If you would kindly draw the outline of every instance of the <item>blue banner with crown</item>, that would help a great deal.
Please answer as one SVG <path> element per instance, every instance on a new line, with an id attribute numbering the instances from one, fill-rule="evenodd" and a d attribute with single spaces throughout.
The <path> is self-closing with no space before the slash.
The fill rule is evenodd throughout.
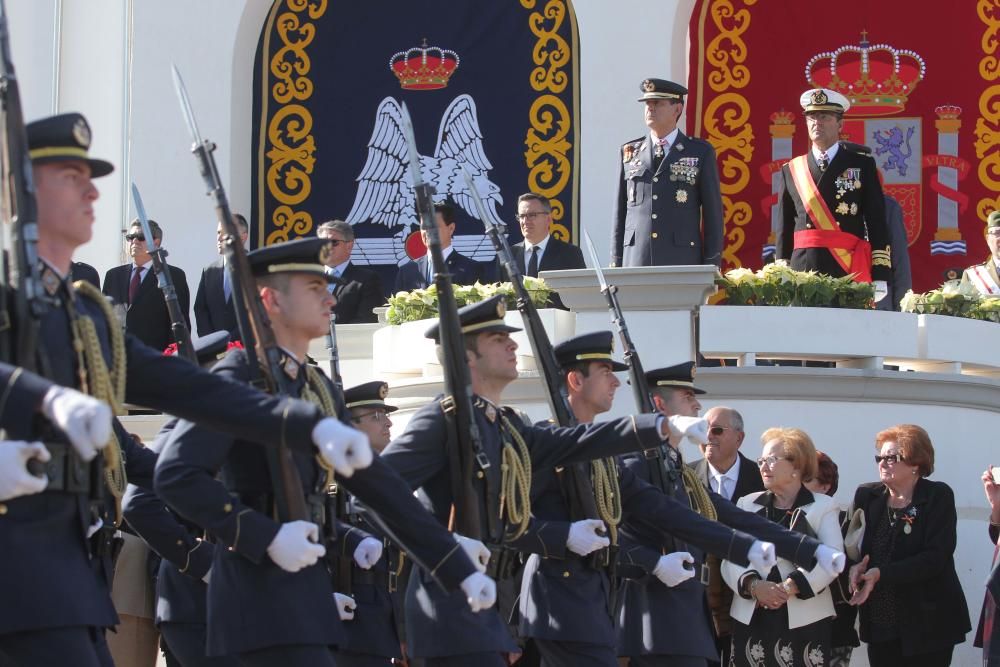
<path id="1" fill-rule="evenodd" d="M 531 190 L 552 199 L 554 237 L 577 241 L 579 105 L 577 29 L 570 0 L 457 3 L 445 0 L 361 2 L 275 0 L 263 27 L 256 57 L 254 86 L 252 243 L 255 247 L 314 234 L 318 224 L 333 218 L 352 224 L 357 238 L 351 260 L 378 270 L 388 286 L 399 264 L 423 254 L 400 121 L 400 108 L 404 102 L 412 115 L 423 175 L 434 185 L 438 199 L 450 199 L 457 209 L 456 250 L 479 261 L 491 261 L 494 254 L 457 164 L 470 170 L 492 220 L 508 222 L 512 242 L 522 237 L 514 219 L 517 196 Z"/>

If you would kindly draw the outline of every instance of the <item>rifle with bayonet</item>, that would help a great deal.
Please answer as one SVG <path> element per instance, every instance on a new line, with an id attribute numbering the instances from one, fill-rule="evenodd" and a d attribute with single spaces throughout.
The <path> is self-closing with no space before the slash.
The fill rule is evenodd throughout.
<path id="1" fill-rule="evenodd" d="M 499 262 L 505 271 L 513 290 L 517 309 L 521 313 L 525 332 L 533 352 L 536 364 L 546 388 L 546 393 L 553 416 L 558 425 L 566 427 L 576 426 L 578 421 L 569 402 L 565 378 L 536 308 L 524 286 L 524 279 L 517 264 L 504 230 L 492 221 L 468 171 L 460 164 L 468 189 L 495 250 Z M 572 519 L 600 519 L 590 472 L 590 464 L 581 462 L 565 466 L 560 473 L 560 479 L 565 488 Z M 607 567 L 614 556 L 608 548 L 593 553 L 592 560 L 596 567 Z"/>
<path id="2" fill-rule="evenodd" d="M 339 350 L 336 331 L 336 314 L 332 308 L 329 315 L 329 331 L 327 339 L 327 348 L 330 356 L 329 361 L 329 376 L 334 386 L 333 396 L 335 408 L 339 417 L 346 422 L 349 418 L 344 397 L 343 383 L 339 363 Z M 348 595 L 353 595 L 351 554 L 341 553 L 336 558 L 336 563 L 332 565 L 335 572 L 335 585 L 338 592 Z M 332 504 L 332 512 L 334 516 L 339 517 L 345 520 L 349 518 L 350 510 L 347 493 L 338 483 L 330 491 L 327 498 Z"/>
<path id="3" fill-rule="evenodd" d="M 200 135 L 183 81 L 176 67 L 172 67 L 174 84 L 186 123 L 193 140 L 191 151 L 196 157 L 209 195 L 213 197 L 217 216 L 225 235 L 223 242 L 225 265 L 232 287 L 236 317 L 247 360 L 247 366 L 251 384 L 259 389 L 280 395 L 291 395 L 290 386 L 280 364 L 280 353 L 266 312 L 260 299 L 245 250 L 242 244 L 213 155 L 216 145 Z M 310 519 L 301 480 L 287 444 L 281 441 L 274 447 L 266 448 L 278 517 L 281 522 Z M 258 349 L 264 354 L 263 364 L 259 362 L 257 354 Z"/>
<path id="4" fill-rule="evenodd" d="M 53 303 L 42 287 L 37 251 L 37 209 L 28 141 L 23 117 L 18 83 L 11 55 L 7 12 L 4 1 L 0 0 L 0 125 L 0 164 L 3 180 L 3 218 L 9 225 L 12 250 L 3 250 L 3 265 L 0 277 L 4 282 L 0 291 L 0 359 L 30 370 L 36 370 L 36 355 L 41 318 Z M 14 299 L 12 319 L 9 298 Z M 11 336 L 16 321 L 16 337 Z M 0 249 L 4 235 L 0 233 Z M 14 255 L 12 265 L 10 253 Z"/>
<path id="5" fill-rule="evenodd" d="M 440 340 L 444 373 L 444 397 L 441 402 L 445 417 L 448 436 L 447 445 L 450 483 L 453 501 L 449 530 L 473 538 L 496 543 L 500 542 L 499 515 L 487 511 L 485 531 L 481 511 L 483 494 L 490 498 L 488 469 L 491 465 L 485 453 L 473 410 L 472 390 L 465 346 L 450 274 L 444 259 L 439 233 L 434 216 L 432 186 L 423 179 L 410 116 L 404 103 L 402 107 L 403 132 L 407 142 L 410 172 L 422 231 L 426 234 L 438 297 Z M 477 472 L 481 474 L 481 483 L 476 485 Z"/>
<path id="6" fill-rule="evenodd" d="M 604 274 L 594 245 L 588 233 L 584 231 L 584 237 L 599 283 L 601 292 L 605 296 L 612 318 L 612 322 L 618 334 L 623 350 L 623 360 L 629 367 L 629 379 L 637 409 L 642 413 L 652 413 L 656 411 L 651 396 L 643 367 L 636 348 L 629 333 L 626 321 L 617 297 L 618 287 L 609 284 Z M 669 488 L 663 475 L 664 468 L 660 450 L 656 448 L 646 452 L 646 458 L 652 481 L 664 492 Z"/>
<path id="7" fill-rule="evenodd" d="M 171 324 L 172 336 L 177 346 L 177 355 L 197 364 L 197 356 L 193 347 L 186 320 L 183 313 L 166 259 L 168 253 L 161 245 L 156 243 L 138 188 L 133 181 L 131 188 L 133 200 L 149 253 L 152 259 L 152 267 L 157 279 L 159 289 L 163 294 Z"/>

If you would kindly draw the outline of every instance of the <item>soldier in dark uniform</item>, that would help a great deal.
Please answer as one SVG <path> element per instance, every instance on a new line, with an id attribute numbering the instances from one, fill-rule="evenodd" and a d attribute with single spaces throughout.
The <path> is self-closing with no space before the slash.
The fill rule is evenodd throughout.
<path id="1" fill-rule="evenodd" d="M 781 222 L 777 239 L 777 258 L 789 260 L 792 269 L 811 270 L 837 277 L 855 273 L 855 280 L 875 283 L 877 302 L 887 295 L 887 282 L 891 277 L 891 254 L 885 214 L 885 201 L 875 162 L 865 147 L 839 141 L 844 115 L 851 103 L 842 94 L 826 89 L 813 89 L 801 94 L 800 103 L 804 112 L 810 140 L 810 151 L 805 155 L 797 156 L 782 167 L 779 194 L 779 218 Z"/>
<path id="2" fill-rule="evenodd" d="M 90 240 L 94 202 L 98 195 L 91 179 L 112 172 L 110 163 L 89 158 L 90 130 L 83 116 L 71 112 L 31 123 L 27 127 L 38 206 L 38 249 L 43 287 L 55 303 L 39 321 L 37 369 L 56 387 L 56 397 L 76 396 L 69 388 L 79 388 L 104 403 L 104 416 L 125 401 L 199 420 L 220 431 L 230 430 L 252 441 L 275 442 L 284 437 L 291 446 L 313 452 L 313 439 L 321 444 L 320 454 L 341 463 L 346 444 L 351 447 L 349 461 L 368 450 L 364 436 L 328 418 L 309 403 L 275 398 L 204 372 L 183 360 L 165 357 L 122 332 L 101 293 L 86 282 L 68 283 L 74 249 Z M 53 459 L 48 463 L 52 485 L 43 493 L 13 499 L 0 512 L 0 584 L 8 597 L 19 602 L 0 607 L 0 652 L 25 665 L 70 664 L 88 666 L 110 663 L 102 630 L 118 623 L 108 592 L 110 529 L 96 519 L 113 525 L 127 470 L 138 485 L 151 483 L 153 452 L 145 452 L 116 424 L 116 442 L 109 443 L 110 421 L 101 426 L 90 422 L 80 433 L 66 432 L 73 447 L 48 446 Z M 13 413 L 5 410 L 3 426 L 12 439 L 47 441 L 57 438 L 31 409 Z M 94 442 L 104 441 L 104 470 L 87 465 L 98 449 Z M 44 401 L 42 411 L 57 417 L 60 401 Z M 357 434 L 335 443 L 332 433 Z"/>
<path id="3" fill-rule="evenodd" d="M 228 548 L 216 548 L 208 590 L 208 656 L 237 655 L 244 665 L 318 666 L 335 664 L 332 649 L 344 641 L 343 617 L 350 617 L 336 593 L 323 557 L 334 536 L 328 533 L 330 506 L 327 497 L 335 469 L 311 454 L 291 453 L 311 520 L 276 520 L 276 494 L 266 452 L 239 439 L 182 421 L 177 425 L 156 466 L 156 492 L 181 515 L 205 529 L 215 542 Z M 334 414 L 333 385 L 319 370 L 304 363 L 310 340 L 327 333 L 329 312 L 335 301 L 328 291 L 323 261 L 329 250 L 325 239 L 304 239 L 262 248 L 248 255 L 260 296 L 282 354 L 281 369 L 292 394 L 318 403 L 326 414 Z M 337 469 L 336 483 L 364 500 L 380 521 L 407 545 L 408 552 L 425 564 L 446 591 L 461 589 L 461 604 L 493 603 L 492 583 L 474 567 L 453 539 L 420 505 L 397 476 L 377 460 L 345 479 Z M 214 367 L 212 372 L 246 382 L 249 378 L 246 353 L 237 349 Z"/>
<path id="4" fill-rule="evenodd" d="M 638 99 L 645 104 L 645 119 L 649 135 L 624 143 L 619 156 L 619 172 L 612 240 L 611 266 L 688 265 L 713 264 L 720 267 L 723 247 L 723 211 L 715 149 L 703 139 L 685 136 L 678 127 L 688 89 L 678 84 L 660 79 L 645 79 L 640 86 L 643 95 Z"/>
<path id="5" fill-rule="evenodd" d="M 504 323 L 505 308 L 500 296 L 458 310 L 472 385 L 475 420 L 482 439 L 482 462 L 472 484 L 483 491 L 477 500 L 482 534 L 462 537 L 463 542 L 481 553 L 485 542 L 489 571 L 499 579 L 510 576 L 514 560 L 509 543 L 522 535 L 531 521 L 530 480 L 531 470 L 548 470 L 567 463 L 583 461 L 656 446 L 667 433 L 665 420 L 656 415 L 639 415 L 596 425 L 552 429 L 528 425 L 512 409 L 500 407 L 502 390 L 517 377 L 516 345 L 509 333 L 519 330 Z M 458 598 L 443 593 L 431 584 L 430 573 L 420 567 L 411 577 L 407 593 L 406 620 L 408 643 L 413 655 L 425 659 L 428 666 L 446 665 L 497 666 L 505 664 L 503 656 L 517 649 L 497 611 L 475 615 L 465 612 Z M 448 462 L 447 429 L 441 402 L 436 400 L 415 413 L 404 433 L 392 441 L 380 458 L 398 471 L 421 495 L 441 524 L 449 524 L 453 505 L 464 500 L 454 498 Z M 435 324 L 426 336 L 439 341 L 439 329 Z"/>
<path id="6" fill-rule="evenodd" d="M 347 568 L 348 592 L 355 600 L 357 607 L 353 618 L 346 626 L 346 638 L 335 653 L 338 666 L 386 667 L 403 658 L 400 630 L 402 625 L 404 569 L 408 570 L 408 560 L 405 554 L 388 539 L 382 538 L 384 547 L 381 558 L 371 569 L 362 569 L 351 563 Z M 367 434 L 374 452 L 380 453 L 389 444 L 391 421 L 388 415 L 398 409 L 385 403 L 389 385 L 381 381 L 373 381 L 347 389 L 344 393 L 345 403 L 353 425 Z M 366 532 L 378 536 L 380 531 L 368 522 L 351 497 L 348 502 L 349 512 L 344 520 Z M 341 571 L 338 566 L 338 585 Z"/>
<path id="7" fill-rule="evenodd" d="M 632 667 L 704 667 L 709 660 L 716 662 L 719 658 L 706 597 L 708 570 L 702 549 L 680 536 L 665 541 L 640 521 L 629 520 L 623 525 L 621 559 L 632 569 L 652 576 L 626 578 L 618 620 L 618 655 L 629 656 Z M 811 568 L 818 564 L 828 571 L 843 570 L 844 555 L 800 534 L 780 529 L 776 531 L 758 516 L 740 509 L 729 501 L 703 487 L 694 471 L 684 465 L 678 449 L 683 434 L 674 429 L 668 445 L 660 448 L 659 458 L 632 455 L 622 458 L 622 465 L 644 481 L 660 486 L 664 492 L 703 515 L 738 530 L 743 530 L 775 545 L 778 555 Z M 687 363 L 651 371 L 645 374 L 658 412 L 668 417 L 695 418 L 700 407 L 695 395 L 704 392 L 693 385 L 694 363 Z M 697 576 L 680 581 L 661 576 L 657 571 L 678 559 L 690 562 Z"/>

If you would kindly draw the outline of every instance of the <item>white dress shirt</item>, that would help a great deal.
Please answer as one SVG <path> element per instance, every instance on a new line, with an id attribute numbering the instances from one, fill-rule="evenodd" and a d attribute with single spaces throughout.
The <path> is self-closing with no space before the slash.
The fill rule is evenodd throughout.
<path id="1" fill-rule="evenodd" d="M 719 471 L 709 462 L 707 462 L 709 474 L 711 482 L 712 490 L 728 500 L 733 500 L 733 495 L 738 481 L 739 475 L 740 461 L 738 457 L 733 465 L 724 473 Z"/>

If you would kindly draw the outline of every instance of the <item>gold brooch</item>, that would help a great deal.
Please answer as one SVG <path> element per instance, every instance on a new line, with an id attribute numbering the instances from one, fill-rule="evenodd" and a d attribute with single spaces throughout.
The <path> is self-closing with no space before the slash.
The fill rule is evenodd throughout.
<path id="1" fill-rule="evenodd" d="M 684 189 L 678 189 L 676 193 L 676 201 L 679 203 L 686 203 L 688 200 L 688 192 Z"/>

